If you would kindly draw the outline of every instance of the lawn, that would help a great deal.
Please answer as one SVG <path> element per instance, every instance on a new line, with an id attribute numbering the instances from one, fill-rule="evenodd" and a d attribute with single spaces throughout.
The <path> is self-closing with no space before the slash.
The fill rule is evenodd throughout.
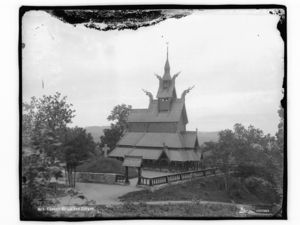
<path id="1" fill-rule="evenodd" d="M 226 192 L 224 188 L 224 179 L 220 176 L 215 177 L 210 177 L 189 181 L 184 183 L 169 185 L 161 189 L 153 191 L 145 190 L 136 192 L 132 192 L 120 197 L 119 200 L 126 202 L 134 201 L 135 202 L 155 201 L 180 200 L 204 200 L 209 201 L 228 202 L 232 202 L 246 204 L 259 204 L 261 203 L 259 199 L 248 191 L 243 185 L 239 184 L 237 180 L 232 180 L 232 185 L 231 185 L 229 193 Z"/>
<path id="2" fill-rule="evenodd" d="M 127 203 L 127 204 L 115 206 L 97 206 L 97 212 L 96 217 L 150 217 L 237 217 L 241 216 L 238 208 L 234 206 L 222 205 L 216 205 L 204 204 L 206 205 L 196 203 L 192 204 L 186 204 L 152 205 L 148 205 L 143 203 L 137 204 L 133 204 Z"/>
<path id="3" fill-rule="evenodd" d="M 230 205 L 202 204 L 197 203 L 189 204 L 185 204 L 153 205 L 148 205 L 143 203 L 137 204 L 126 203 L 121 205 L 110 205 L 112 206 L 99 205 L 91 208 L 95 210 L 87 211 L 79 211 L 65 212 L 63 211 L 53 215 L 53 217 L 86 218 L 95 218 L 93 219 L 102 218 L 160 218 L 177 217 L 175 218 L 183 217 L 187 218 L 188 217 L 192 218 L 203 217 L 244 217 L 239 213 L 240 209 L 238 207 Z"/>

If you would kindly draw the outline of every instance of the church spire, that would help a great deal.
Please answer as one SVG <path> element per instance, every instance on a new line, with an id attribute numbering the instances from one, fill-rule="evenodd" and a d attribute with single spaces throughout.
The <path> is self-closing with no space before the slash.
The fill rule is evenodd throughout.
<path id="1" fill-rule="evenodd" d="M 167 43 L 167 57 L 165 65 L 164 70 L 163 80 L 171 80 L 170 71 L 170 67 L 168 57 L 168 41 Z"/>

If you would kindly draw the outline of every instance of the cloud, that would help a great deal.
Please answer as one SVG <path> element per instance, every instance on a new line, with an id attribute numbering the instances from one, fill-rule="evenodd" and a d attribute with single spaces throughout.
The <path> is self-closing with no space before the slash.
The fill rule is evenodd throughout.
<path id="1" fill-rule="evenodd" d="M 156 95 L 158 82 L 153 73 L 162 74 L 166 55 L 166 40 L 169 41 L 171 73 L 182 71 L 176 82 L 178 97 L 184 89 L 192 85 L 196 86 L 186 98 L 189 120 L 188 128 L 203 130 L 219 130 L 232 127 L 235 122 L 251 123 L 267 132 L 276 133 L 278 120 L 277 111 L 281 97 L 281 88 L 283 76 L 283 43 L 276 27 L 279 17 L 271 15 L 264 10 L 233 10 L 220 11 L 216 10 L 200 11 L 195 10 L 193 14 L 180 19 L 170 19 L 153 26 L 141 28 L 137 30 L 111 31 L 103 32 L 79 26 L 74 27 L 59 20 L 42 11 L 30 11 L 23 16 L 23 39 L 26 46 L 23 52 L 23 95 L 25 100 L 34 95 L 50 94 L 58 91 L 68 96 L 69 101 L 73 103 L 77 113 L 74 124 L 81 126 L 108 124 L 107 117 L 113 107 L 117 104 L 125 103 L 130 104 L 135 108 L 148 107 L 148 98 L 142 93 L 141 87 L 151 91 Z M 41 79 L 45 80 L 45 89 L 41 88 Z"/>

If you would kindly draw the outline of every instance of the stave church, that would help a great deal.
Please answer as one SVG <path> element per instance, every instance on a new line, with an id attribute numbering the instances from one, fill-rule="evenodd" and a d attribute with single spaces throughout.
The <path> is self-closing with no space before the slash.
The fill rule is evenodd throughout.
<path id="1" fill-rule="evenodd" d="M 148 108 L 138 109 L 132 109 L 128 117 L 128 128 L 116 147 L 110 152 L 109 157 L 115 158 L 123 161 L 123 165 L 129 167 L 141 167 L 145 169 L 167 171 L 183 171 L 199 169 L 201 167 L 202 157 L 197 136 L 197 131 L 187 131 L 186 126 L 188 122 L 188 118 L 185 103 L 186 94 L 194 87 L 184 90 L 179 99 L 177 95 L 175 81 L 179 74 L 178 72 L 171 77 L 168 50 L 164 70 L 163 76 L 156 75 L 159 85 L 156 98 L 150 92 L 143 90 L 149 99 L 149 104 Z"/>

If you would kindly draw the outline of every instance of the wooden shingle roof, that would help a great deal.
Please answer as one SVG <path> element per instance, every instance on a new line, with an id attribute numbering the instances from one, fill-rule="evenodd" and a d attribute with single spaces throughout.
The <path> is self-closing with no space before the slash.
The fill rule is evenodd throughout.
<path id="1" fill-rule="evenodd" d="M 164 151 L 165 150 L 159 149 L 153 149 L 137 148 L 133 148 L 117 147 L 108 155 L 111 157 L 120 157 L 125 159 L 125 158 L 129 156 L 136 157 L 141 157 L 142 159 L 157 160 L 158 160 Z M 189 161 L 199 161 L 200 159 L 200 153 L 193 150 L 178 149 L 176 150 L 169 150 L 165 151 L 166 154 L 170 161 L 178 161 L 182 162 Z"/>
<path id="2" fill-rule="evenodd" d="M 108 155 L 111 157 L 120 157 L 125 159 L 128 156 L 136 157 L 140 157 L 143 159 L 158 160 L 161 155 L 164 151 L 161 149 L 151 149 L 135 148 L 131 148 L 117 147 Z M 176 150 L 169 150 L 165 151 L 166 154 L 170 161 L 186 162 L 187 161 L 199 161 L 201 156 L 200 152 L 197 152 L 193 150 L 178 149 Z"/>
<path id="3" fill-rule="evenodd" d="M 118 143 L 117 145 L 120 146 L 143 147 L 148 147 L 161 148 L 165 146 L 168 148 L 194 148 L 197 138 L 196 132 L 190 131 L 186 132 L 176 133 L 154 133 L 146 132 L 148 133 L 138 132 L 127 132 Z"/>
<path id="4" fill-rule="evenodd" d="M 198 152 L 194 151 L 197 139 L 196 132 L 188 131 L 189 132 L 173 133 L 154 133 L 132 132 L 127 132 L 118 143 L 116 148 L 108 155 L 111 157 L 120 157 L 124 158 L 125 155 L 132 156 L 139 156 L 145 159 L 157 160 L 161 156 L 162 152 L 166 152 L 166 154 L 171 161 L 198 161 L 200 158 Z"/>
<path id="5" fill-rule="evenodd" d="M 163 147 L 164 145 L 168 147 L 169 148 L 183 148 L 182 141 L 181 143 L 180 137 L 178 133 L 145 133 L 145 134 L 140 140 L 137 144 L 137 146 L 152 147 Z"/>
<path id="6" fill-rule="evenodd" d="M 113 149 L 108 155 L 111 157 L 120 157 L 124 158 L 124 156 L 129 154 L 132 150 L 132 148 L 130 147 L 117 147 Z"/>
<path id="7" fill-rule="evenodd" d="M 195 147 L 195 143 L 197 139 L 197 132 L 191 131 L 186 131 L 188 132 L 184 132 L 181 134 L 183 137 L 183 146 L 186 148 L 193 148 Z"/>
<path id="8" fill-rule="evenodd" d="M 192 150 L 184 151 L 186 150 L 181 151 L 175 150 L 169 150 L 167 151 L 167 155 L 169 159 L 169 160 L 174 161 L 198 161 L 200 160 L 200 156 L 194 151 Z"/>
<path id="9" fill-rule="evenodd" d="M 126 155 L 124 158 L 123 164 L 122 164 L 123 166 L 134 167 L 141 167 L 142 162 L 143 158 L 142 157 L 134 156 L 130 156 Z"/>
<path id="10" fill-rule="evenodd" d="M 159 112 L 158 109 L 158 100 L 153 100 L 150 104 L 148 109 L 133 109 L 130 113 L 128 117 L 128 121 L 129 123 L 134 122 L 176 122 L 180 121 L 180 119 L 183 112 L 186 116 L 184 100 L 182 99 L 177 99 L 173 101 L 172 106 L 170 111 L 163 112 Z"/>
<path id="11" fill-rule="evenodd" d="M 163 150 L 158 149 L 154 149 L 136 148 L 117 147 L 108 155 L 111 157 L 119 157 L 123 158 L 127 155 L 128 156 L 138 156 L 143 158 L 144 159 L 157 160 L 161 155 Z"/>
<path id="12" fill-rule="evenodd" d="M 144 159 L 157 160 L 161 155 L 163 151 L 164 150 L 154 149 L 149 149 L 137 148 L 133 148 L 131 152 L 129 153 L 130 157 L 131 155 L 136 156 L 140 156 Z"/>

